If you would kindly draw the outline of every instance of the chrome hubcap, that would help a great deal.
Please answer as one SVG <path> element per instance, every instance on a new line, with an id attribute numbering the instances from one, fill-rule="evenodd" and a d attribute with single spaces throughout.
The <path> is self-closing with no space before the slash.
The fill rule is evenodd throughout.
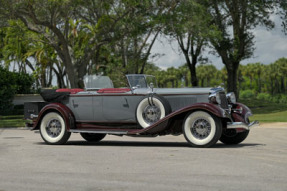
<path id="1" fill-rule="evenodd" d="M 152 124 L 156 122 L 160 119 L 161 113 L 160 109 L 157 106 L 153 105 L 148 105 L 144 110 L 142 115 L 145 122 L 151 125 Z"/>
<path id="2" fill-rule="evenodd" d="M 191 132 L 193 136 L 199 139 L 205 139 L 210 134 L 211 130 L 211 126 L 209 122 L 207 120 L 203 119 L 198 119 L 196 120 L 195 120 L 191 127 Z"/>
<path id="3" fill-rule="evenodd" d="M 57 119 L 54 119 L 50 120 L 47 124 L 46 129 L 47 133 L 50 137 L 54 137 L 53 138 L 58 136 L 59 135 L 60 135 L 62 127 L 60 121 Z"/>

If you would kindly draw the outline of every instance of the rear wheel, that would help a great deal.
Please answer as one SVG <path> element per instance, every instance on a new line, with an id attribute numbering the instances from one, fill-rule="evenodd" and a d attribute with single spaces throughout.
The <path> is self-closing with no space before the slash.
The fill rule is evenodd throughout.
<path id="1" fill-rule="evenodd" d="M 49 112 L 43 117 L 40 126 L 40 133 L 42 138 L 46 143 L 51 144 L 65 144 L 69 138 L 71 134 L 71 133 L 67 131 L 65 122 L 63 118 L 59 113 L 55 112 Z"/>
<path id="2" fill-rule="evenodd" d="M 80 133 L 81 135 L 86 141 L 91 142 L 98 142 L 102 140 L 106 135 L 107 134 L 103 134 L 87 133 Z"/>
<path id="3" fill-rule="evenodd" d="M 223 132 L 221 136 L 220 140 L 222 143 L 231 145 L 232 144 L 238 144 L 245 140 L 247 137 L 249 133 L 249 130 L 243 132 L 237 133 L 235 129 L 228 129 L 224 131 Z"/>
<path id="4" fill-rule="evenodd" d="M 190 145 L 194 147 L 209 147 L 213 145 L 218 141 L 220 137 L 222 132 L 222 128 L 221 121 L 215 116 L 203 111 L 198 111 L 188 114 L 184 121 L 183 126 L 183 133 L 185 137 L 185 138 Z"/>

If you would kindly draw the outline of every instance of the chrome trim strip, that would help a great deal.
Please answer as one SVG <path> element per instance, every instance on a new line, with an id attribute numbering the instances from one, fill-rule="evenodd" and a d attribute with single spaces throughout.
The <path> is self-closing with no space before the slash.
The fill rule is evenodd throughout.
<path id="1" fill-rule="evenodd" d="M 250 130 L 250 128 L 254 127 L 259 125 L 259 122 L 258 121 L 254 121 L 250 123 L 248 124 L 247 124 L 243 122 L 228 122 L 227 125 L 227 129 L 233 129 L 242 128 L 248 130 Z"/>
<path id="2" fill-rule="evenodd" d="M 39 118 L 38 117 L 38 115 L 32 114 L 30 114 L 30 118 L 33 119 Z"/>
<path id="3" fill-rule="evenodd" d="M 70 129 L 69 132 L 76 133 L 92 133 L 107 134 L 112 134 L 121 135 L 125 135 L 129 132 L 125 131 L 112 131 L 96 130 L 82 130 L 74 129 Z"/>

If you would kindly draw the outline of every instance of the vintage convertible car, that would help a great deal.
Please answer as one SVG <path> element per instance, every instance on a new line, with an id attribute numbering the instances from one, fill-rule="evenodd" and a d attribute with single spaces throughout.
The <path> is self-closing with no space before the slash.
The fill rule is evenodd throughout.
<path id="1" fill-rule="evenodd" d="M 72 133 L 80 133 L 85 140 L 96 142 L 101 140 L 107 135 L 123 135 L 139 137 L 143 136 L 148 137 L 153 137 L 161 135 L 177 135 L 184 134 L 185 138 L 190 145 L 194 147 L 209 147 L 215 144 L 219 140 L 226 144 L 237 144 L 243 141 L 248 135 L 251 127 L 258 124 L 257 121 L 250 123 L 249 118 L 252 114 L 249 108 L 241 103 L 237 103 L 234 93 L 225 93 L 223 88 L 157 88 L 156 77 L 149 75 L 144 75 L 135 74 L 126 76 L 128 87 L 120 88 L 113 88 L 113 84 L 109 78 L 105 76 L 88 76 L 85 80 L 85 90 L 81 89 L 63 89 L 44 91 L 41 94 L 45 102 L 33 102 L 25 103 L 25 118 L 32 120 L 33 130 L 39 129 L 43 140 L 49 144 L 65 144 Z"/>

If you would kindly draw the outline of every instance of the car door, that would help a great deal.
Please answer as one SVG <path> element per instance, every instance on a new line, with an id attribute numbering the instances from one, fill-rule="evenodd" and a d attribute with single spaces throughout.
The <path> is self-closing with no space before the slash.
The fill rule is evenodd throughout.
<path id="1" fill-rule="evenodd" d="M 137 96 L 130 93 L 131 94 L 117 95 L 107 95 L 103 96 L 103 111 L 104 117 L 107 121 L 116 122 L 127 121 L 131 122 L 135 122 L 136 121 L 135 117 L 135 113 L 137 105 L 141 99 L 142 96 Z"/>
<path id="2" fill-rule="evenodd" d="M 85 93 L 87 94 L 78 95 L 74 95 L 70 96 L 69 101 L 69 106 L 72 111 L 73 112 L 76 119 L 76 121 L 92 121 L 94 116 L 93 105 L 93 96 L 89 93 Z"/>

